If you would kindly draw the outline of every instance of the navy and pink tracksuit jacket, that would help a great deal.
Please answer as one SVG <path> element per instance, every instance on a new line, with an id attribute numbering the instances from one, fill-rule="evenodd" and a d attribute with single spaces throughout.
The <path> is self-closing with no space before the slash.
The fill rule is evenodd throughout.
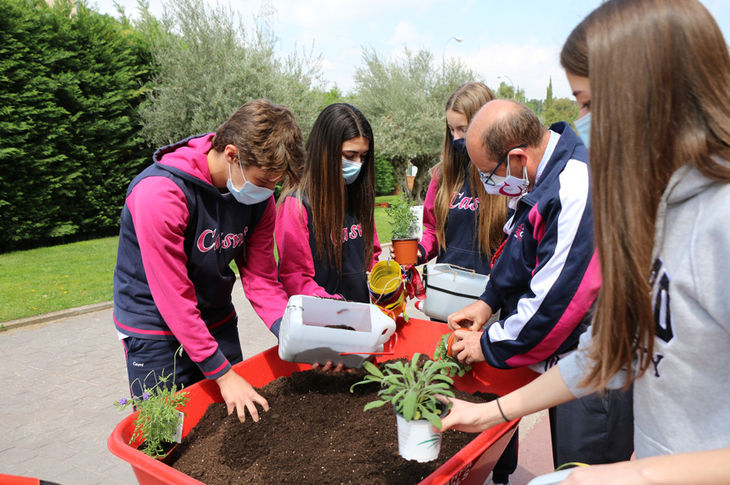
<path id="1" fill-rule="evenodd" d="M 287 297 L 277 277 L 272 235 L 275 223 L 275 204 L 273 196 L 260 204 L 246 205 L 237 202 L 228 191 L 223 193 L 212 184 L 207 158 L 214 133 L 190 138 L 160 149 L 154 154 L 153 163 L 130 183 L 121 217 L 118 255 L 114 276 L 114 319 L 117 330 L 124 335 L 157 340 L 177 340 L 207 378 L 218 378 L 230 370 L 230 364 L 218 347 L 214 336 L 217 330 L 238 323 L 231 295 L 236 276 L 228 265 L 235 260 L 246 297 L 267 326 L 274 332 L 286 307 Z"/>
<path id="2" fill-rule="evenodd" d="M 490 271 L 490 259 L 493 254 L 482 253 L 477 237 L 475 222 L 478 218 L 479 200 L 470 186 L 468 176 L 459 192 L 455 193 L 450 204 L 445 227 L 445 248 L 440 247 L 437 237 L 434 204 L 439 185 L 437 167 L 433 169 L 423 208 L 423 233 L 419 246 L 421 256 L 417 264 L 422 264 L 437 256 L 437 263 L 446 263 L 473 270 L 480 274 L 488 275 Z"/>
<path id="3" fill-rule="evenodd" d="M 365 247 L 361 223 L 352 215 L 346 212 L 342 230 L 342 273 L 338 272 L 336 265 L 330 262 L 326 251 L 322 259 L 317 258 L 311 211 L 306 195 L 301 201 L 293 194 L 286 197 L 281 201 L 277 211 L 275 235 L 279 260 L 279 277 L 288 295 L 302 294 L 327 298 L 342 298 L 349 301 L 370 303 L 367 281 L 367 272 L 377 261 L 382 250 L 374 228 L 374 247 L 373 260 L 366 266 L 364 260 Z"/>
<path id="4" fill-rule="evenodd" d="M 532 190 L 517 202 L 514 214 L 504 227 L 508 237 L 501 254 L 492 268 L 490 279 L 481 298 L 495 311 L 501 308 L 500 321 L 494 323 L 483 333 L 481 344 L 487 363 L 500 368 L 527 366 L 542 372 L 555 363 L 560 355 L 576 346 L 579 336 L 590 323 L 590 312 L 601 284 L 599 261 L 594 243 L 590 174 L 588 151 L 579 138 L 565 122 L 551 125 L 551 137 L 559 137 Z"/>

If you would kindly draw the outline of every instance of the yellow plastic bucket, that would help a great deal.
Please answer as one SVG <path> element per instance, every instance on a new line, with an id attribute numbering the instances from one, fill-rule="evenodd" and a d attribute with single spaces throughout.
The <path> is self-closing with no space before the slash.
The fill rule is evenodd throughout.
<path id="1" fill-rule="evenodd" d="M 394 292 L 402 285 L 401 272 L 401 267 L 395 260 L 384 260 L 377 263 L 373 266 L 368 279 L 368 283 L 369 289 L 374 297 L 384 296 Z"/>
<path id="2" fill-rule="evenodd" d="M 398 316 L 405 313 L 406 306 L 405 295 L 405 291 L 403 291 L 394 302 L 386 304 L 380 304 L 376 302 L 373 302 L 378 308 L 393 319 L 395 320 Z M 371 299 L 373 298 L 371 294 Z"/>
<path id="3" fill-rule="evenodd" d="M 368 279 L 369 290 L 372 303 L 380 307 L 383 311 L 394 319 L 405 311 L 406 304 L 405 297 L 406 293 L 403 285 L 403 281 L 401 275 L 401 267 L 395 260 L 385 260 L 377 263 L 373 266 Z"/>

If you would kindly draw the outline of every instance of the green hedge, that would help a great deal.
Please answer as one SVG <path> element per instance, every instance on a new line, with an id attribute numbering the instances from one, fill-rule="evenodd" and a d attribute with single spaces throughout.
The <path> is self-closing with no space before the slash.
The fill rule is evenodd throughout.
<path id="1" fill-rule="evenodd" d="M 375 155 L 375 175 L 376 195 L 387 195 L 392 194 L 396 187 L 396 180 L 393 167 L 388 159 L 381 155 Z"/>
<path id="2" fill-rule="evenodd" d="M 148 162 L 151 150 L 143 146 L 136 108 L 144 100 L 151 74 L 149 51 L 142 36 L 124 19 L 120 20 L 88 10 L 83 4 L 60 1 L 50 8 L 44 0 L 1 0 L 3 14 L 0 20 L 0 127 L 0 252 L 96 235 L 115 233 L 126 187 L 131 179 Z"/>

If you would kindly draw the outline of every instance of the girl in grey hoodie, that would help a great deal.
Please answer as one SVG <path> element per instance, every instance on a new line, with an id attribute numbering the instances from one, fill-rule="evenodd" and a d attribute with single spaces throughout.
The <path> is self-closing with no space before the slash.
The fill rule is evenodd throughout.
<path id="1" fill-rule="evenodd" d="M 596 242 L 601 259 L 602 287 L 595 307 L 591 332 L 584 332 L 578 350 L 530 384 L 493 402 L 479 405 L 455 400 L 451 413 L 443 421 L 443 427 L 475 432 L 601 389 L 629 387 L 633 382 L 636 460 L 575 470 L 564 483 L 730 483 L 730 295 L 722 280 L 730 274 L 730 224 L 726 224 L 730 200 L 730 56 L 723 35 L 712 17 L 698 0 L 613 0 L 603 3 L 574 29 L 563 48 L 561 60 L 582 113 L 575 126 L 590 146 Z"/>

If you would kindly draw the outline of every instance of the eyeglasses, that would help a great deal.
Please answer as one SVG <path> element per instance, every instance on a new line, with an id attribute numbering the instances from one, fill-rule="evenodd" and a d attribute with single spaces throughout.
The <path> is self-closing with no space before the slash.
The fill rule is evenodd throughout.
<path id="1" fill-rule="evenodd" d="M 528 144 L 523 144 L 511 147 L 507 150 L 505 154 L 494 168 L 488 174 L 478 169 L 480 178 L 483 183 L 487 185 L 497 185 L 493 182 L 492 177 L 497 169 L 507 160 L 511 151 L 518 148 L 526 148 Z"/>

